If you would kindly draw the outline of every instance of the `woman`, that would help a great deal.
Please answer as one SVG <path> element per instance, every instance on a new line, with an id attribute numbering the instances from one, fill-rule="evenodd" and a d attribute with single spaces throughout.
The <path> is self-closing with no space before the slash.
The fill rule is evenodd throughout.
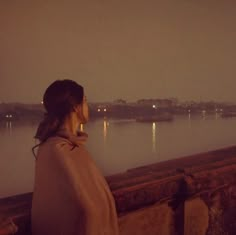
<path id="1" fill-rule="evenodd" d="M 48 87 L 44 95 L 43 102 L 47 113 L 44 119 L 40 124 L 36 133 L 36 137 L 40 142 L 36 158 L 35 177 L 35 182 L 32 206 L 32 231 L 33 235 L 115 235 L 119 234 L 118 229 L 117 215 L 113 197 L 107 183 L 91 158 L 84 145 L 88 136 L 82 132 L 78 132 L 79 125 L 88 121 L 88 107 L 85 95 L 82 87 L 75 82 L 70 80 L 57 80 Z"/>

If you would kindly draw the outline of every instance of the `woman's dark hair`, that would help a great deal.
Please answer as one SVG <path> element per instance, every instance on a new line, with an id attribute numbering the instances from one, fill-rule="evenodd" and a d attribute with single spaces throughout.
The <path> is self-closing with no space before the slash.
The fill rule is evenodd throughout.
<path id="1" fill-rule="evenodd" d="M 83 102 L 84 91 L 83 87 L 78 84 L 74 81 L 66 79 L 67 80 L 57 80 L 54 82 L 47 88 L 43 97 L 43 102 L 46 112 L 43 120 L 39 125 L 36 133 L 35 138 L 39 140 L 40 144 L 46 141 L 49 137 L 54 135 L 58 130 L 63 123 L 68 114 L 69 114 L 74 110 L 75 106 Z M 33 149 L 34 154 L 34 149 L 39 145 L 36 145 Z"/>

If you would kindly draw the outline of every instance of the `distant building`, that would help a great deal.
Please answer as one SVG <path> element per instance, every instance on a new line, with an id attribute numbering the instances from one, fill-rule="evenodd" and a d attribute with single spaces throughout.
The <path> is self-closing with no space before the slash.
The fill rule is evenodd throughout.
<path id="1" fill-rule="evenodd" d="M 174 100 L 168 99 L 141 99 L 136 102 L 140 105 L 149 106 L 150 106 L 158 108 L 170 108 L 172 107 L 174 102 L 172 101 Z"/>
<path id="2" fill-rule="evenodd" d="M 127 104 L 126 100 L 122 99 L 118 99 L 116 100 L 112 103 L 119 104 Z"/>

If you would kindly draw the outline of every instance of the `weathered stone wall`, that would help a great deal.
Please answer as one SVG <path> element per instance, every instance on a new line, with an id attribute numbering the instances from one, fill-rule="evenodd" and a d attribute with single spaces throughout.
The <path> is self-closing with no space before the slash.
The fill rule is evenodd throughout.
<path id="1" fill-rule="evenodd" d="M 236 147 L 231 147 L 210 152 L 172 160 L 128 170 L 127 172 L 107 177 L 107 180 L 110 186 L 114 196 L 119 217 L 119 223 L 121 235 L 128 235 L 132 234 L 139 235 L 156 235 L 236 235 Z M 7 231 L 14 228 L 11 222 L 7 221 L 1 223 L 1 218 L 11 218 L 14 223 L 18 226 L 18 235 L 25 235 L 30 234 L 30 210 L 32 193 L 3 199 L 0 200 L 0 224 L 5 224 L 0 230 L 0 234 L 11 234 Z"/>

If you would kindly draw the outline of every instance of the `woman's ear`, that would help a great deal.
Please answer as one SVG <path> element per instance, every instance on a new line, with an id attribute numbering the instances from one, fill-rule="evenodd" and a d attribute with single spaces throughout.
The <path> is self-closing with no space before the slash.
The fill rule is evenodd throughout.
<path id="1" fill-rule="evenodd" d="M 83 116 L 83 110 L 81 105 L 77 105 L 74 109 L 74 110 L 76 113 L 78 118 L 81 119 Z"/>

